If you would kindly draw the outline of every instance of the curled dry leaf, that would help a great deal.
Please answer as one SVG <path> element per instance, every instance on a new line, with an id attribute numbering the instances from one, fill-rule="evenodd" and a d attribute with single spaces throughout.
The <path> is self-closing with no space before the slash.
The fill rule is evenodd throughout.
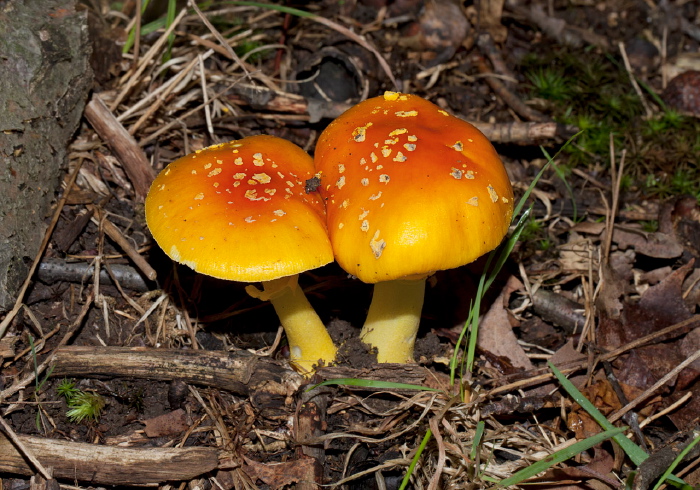
<path id="1" fill-rule="evenodd" d="M 509 315 L 506 309 L 507 300 L 511 292 L 524 286 L 519 280 L 511 275 L 506 286 L 489 310 L 481 319 L 477 344 L 479 348 L 499 356 L 506 357 L 514 367 L 528 370 L 534 367 L 522 348 L 518 343 L 511 324 Z"/>

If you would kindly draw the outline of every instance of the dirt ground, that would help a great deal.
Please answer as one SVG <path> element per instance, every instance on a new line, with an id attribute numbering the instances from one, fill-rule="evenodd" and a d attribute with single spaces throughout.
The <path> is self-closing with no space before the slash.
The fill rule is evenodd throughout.
<path id="1" fill-rule="evenodd" d="M 639 0 L 462 2 L 449 0 L 356 0 L 256 5 L 216 2 L 175 9 L 172 41 L 165 32 L 168 2 L 152 2 L 140 18 L 139 43 L 122 53 L 140 1 L 111 4 L 95 0 L 79 7 L 90 18 L 96 79 L 88 111 L 101 99 L 109 115 L 98 125 L 87 115 L 72 142 L 62 191 L 56 191 L 56 225 L 31 284 L 0 340 L 1 488 L 13 490 L 58 485 L 64 488 L 156 486 L 163 489 L 490 488 L 535 462 L 604 431 L 591 414 L 553 377 L 548 361 L 559 368 L 612 425 L 623 427 L 640 452 L 630 453 L 608 440 L 582 449 L 530 478 L 537 486 L 581 488 L 651 487 L 684 447 L 689 450 L 673 472 L 691 486 L 700 485 L 700 450 L 694 449 L 700 413 L 700 175 L 699 73 L 700 9 L 696 2 Z M 287 342 L 272 305 L 247 295 L 244 283 L 211 278 L 174 262 L 155 244 L 146 224 L 136 175 L 153 177 L 176 158 L 214 144 L 266 133 L 290 140 L 313 154 L 318 135 L 345 109 L 388 90 L 416 94 L 476 126 L 496 145 L 519 200 L 553 155 L 526 202 L 533 208 L 517 243 L 481 301 L 479 335 L 473 368 L 464 369 L 467 345 L 461 336 L 488 260 L 484 257 L 458 268 L 436 272 L 429 280 L 412 364 L 380 364 L 359 338 L 373 290 L 333 263 L 301 274 L 299 283 L 340 349 L 336 363 L 303 378 L 290 366 Z M 103 126 L 122 126 L 130 136 L 108 141 Z M 431 391 L 396 385 L 353 385 L 356 379 L 419 385 Z M 124 159 L 124 146 L 139 153 L 141 160 Z M 455 381 L 450 380 L 452 358 L 457 359 Z"/>

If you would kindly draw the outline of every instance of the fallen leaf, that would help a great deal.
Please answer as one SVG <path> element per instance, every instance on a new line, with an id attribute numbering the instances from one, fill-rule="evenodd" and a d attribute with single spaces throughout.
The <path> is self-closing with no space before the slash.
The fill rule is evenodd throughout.
<path id="1" fill-rule="evenodd" d="M 692 268 L 692 261 L 672 273 L 657 284 L 648 288 L 642 295 L 637 305 L 629 303 L 623 305 L 620 317 L 613 317 L 608 310 L 601 308 L 597 337 L 601 347 L 612 350 L 632 341 L 689 318 L 693 315 L 682 299 L 682 286 L 685 277 Z M 676 338 L 685 332 L 681 330 L 672 333 Z M 608 294 L 603 286 L 601 296 Z M 660 342 L 668 339 L 668 337 L 657 340 Z"/>
<path id="2" fill-rule="evenodd" d="M 175 435 L 181 433 L 189 428 L 186 412 L 182 409 L 178 409 L 144 421 L 145 426 L 144 431 L 148 437 L 152 438 Z"/>
<path id="3" fill-rule="evenodd" d="M 506 302 L 512 291 L 519 289 L 523 284 L 511 275 L 505 288 L 494 302 L 489 310 L 482 318 L 479 325 L 479 331 L 477 347 L 494 355 L 507 358 L 512 366 L 528 370 L 534 367 L 518 342 L 512 328 L 509 315 L 506 308 Z"/>
<path id="4" fill-rule="evenodd" d="M 622 407 L 609 382 L 605 379 L 596 381 L 595 383 L 581 390 L 582 394 L 605 416 Z M 592 419 L 590 415 L 577 404 L 574 404 L 571 409 L 567 417 L 567 425 L 575 434 L 578 439 L 584 439 L 592 436 L 602 431 L 600 425 Z"/>
<path id="5" fill-rule="evenodd" d="M 613 241 L 622 249 L 632 248 L 638 253 L 650 257 L 663 259 L 667 259 L 679 257 L 683 252 L 683 248 L 673 236 L 661 233 L 647 233 L 640 231 L 629 231 L 616 228 L 613 233 Z"/>
<path id="6" fill-rule="evenodd" d="M 317 463 L 314 458 L 304 457 L 296 460 L 279 463 L 260 463 L 244 456 L 243 458 L 245 462 L 244 471 L 253 481 L 258 480 L 263 482 L 271 488 L 283 488 L 289 485 L 303 481 L 314 481 L 315 466 Z"/>

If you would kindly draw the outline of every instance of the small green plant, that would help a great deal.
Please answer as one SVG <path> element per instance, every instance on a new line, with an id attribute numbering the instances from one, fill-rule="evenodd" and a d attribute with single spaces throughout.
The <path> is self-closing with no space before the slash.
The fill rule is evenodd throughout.
<path id="1" fill-rule="evenodd" d="M 543 229 L 543 223 L 535 218 L 531 216 L 524 226 L 520 239 L 525 242 L 535 239 L 540 237 Z"/>
<path id="2" fill-rule="evenodd" d="M 57 393 L 68 401 L 78 394 L 80 391 L 76 386 L 74 381 L 70 380 L 64 378 L 59 384 L 57 388 Z"/>
<path id="3" fill-rule="evenodd" d="M 551 250 L 555 245 L 553 241 L 549 238 L 543 238 L 538 241 L 538 247 L 540 250 L 545 252 Z"/>
<path id="4" fill-rule="evenodd" d="M 647 232 L 654 232 L 658 231 L 658 221 L 654 220 L 649 220 L 651 221 L 641 221 L 640 224 L 642 228 L 642 231 Z"/>
<path id="5" fill-rule="evenodd" d="M 80 423 L 84 421 L 95 421 L 99 418 L 105 403 L 104 398 L 96 393 L 81 390 L 77 388 L 74 381 L 65 379 L 57 386 L 57 393 L 65 399 L 69 409 L 66 414 L 69 420 L 74 423 Z"/>
<path id="6" fill-rule="evenodd" d="M 564 73 L 563 69 L 556 67 L 541 67 L 536 70 L 530 72 L 526 75 L 532 86 L 534 93 L 541 98 L 552 101 L 564 101 L 570 97 L 572 92 Z"/>

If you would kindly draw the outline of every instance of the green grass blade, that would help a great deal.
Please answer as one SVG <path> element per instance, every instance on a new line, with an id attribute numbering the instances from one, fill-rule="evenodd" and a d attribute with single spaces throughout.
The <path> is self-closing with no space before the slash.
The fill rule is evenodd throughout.
<path id="1" fill-rule="evenodd" d="M 476 428 L 474 438 L 472 442 L 472 447 L 470 453 L 470 459 L 475 460 L 477 455 L 477 451 L 481 443 L 481 440 L 483 436 L 485 428 L 485 424 L 484 421 L 479 421 Z"/>
<path id="2" fill-rule="evenodd" d="M 561 385 L 571 398 L 577 403 L 606 431 L 614 428 L 614 425 L 608 421 L 606 417 L 578 390 L 550 361 L 548 365 Z M 624 435 L 619 435 L 613 438 L 624 451 L 635 465 L 638 465 L 648 458 L 648 454 Z"/>
<path id="3" fill-rule="evenodd" d="M 550 455 L 539 461 L 517 472 L 510 477 L 500 481 L 498 486 L 506 486 L 515 485 L 544 471 L 554 465 L 569 459 L 586 450 L 612 437 L 624 437 L 622 434 L 628 427 L 621 427 L 599 433 L 593 436 L 575 443 Z"/>
<path id="4" fill-rule="evenodd" d="M 168 5 L 166 17 L 166 29 L 170 27 L 174 21 L 176 16 L 177 4 L 177 0 L 169 0 Z M 166 62 L 170 60 L 172 55 L 172 48 L 174 44 L 175 40 L 175 32 L 171 32 L 168 37 L 167 42 L 167 46 L 166 51 L 163 55 L 163 62 Z"/>
<path id="5" fill-rule="evenodd" d="M 457 368 L 459 350 L 465 335 L 469 334 L 467 349 L 464 365 L 467 372 L 473 368 L 478 332 L 478 323 L 481 301 L 484 295 L 495 279 L 510 255 L 522 232 L 530 215 L 532 206 L 523 213 L 510 237 L 498 248 L 489 254 L 478 287 L 474 300 L 470 307 L 468 317 L 456 343 L 456 347 L 450 363 L 450 372 L 451 384 L 454 384 Z M 491 269 L 491 264 L 496 256 L 498 257 Z"/>
<path id="6" fill-rule="evenodd" d="M 142 26 L 140 32 L 142 36 L 147 35 L 156 31 L 166 26 L 166 21 L 165 17 L 162 17 Z M 127 53 L 133 46 L 135 41 L 135 37 L 136 29 L 132 28 L 126 41 L 122 49 L 122 53 Z"/>
<path id="7" fill-rule="evenodd" d="M 548 361 L 548 365 L 563 388 L 605 431 L 614 429 L 614 425 L 608 421 L 606 417 L 562 374 L 552 363 Z M 618 435 L 612 438 L 623 450 L 634 464 L 638 466 L 650 456 L 647 453 L 624 435 Z M 670 475 L 667 479 L 670 483 L 677 487 L 684 488 L 687 484 L 680 478 Z"/>
<path id="8" fill-rule="evenodd" d="M 553 164 L 554 160 L 543 146 L 539 146 L 544 155 L 548 160 L 548 164 L 551 163 L 554 170 L 557 176 L 558 176 L 565 186 L 569 195 L 572 205 L 573 221 L 577 223 L 577 206 L 573 190 L 564 172 L 559 165 Z"/>
<path id="9" fill-rule="evenodd" d="M 400 390 L 410 390 L 439 392 L 440 390 L 423 386 L 410 384 L 391 382 L 378 380 L 374 380 L 351 378 L 338 378 L 334 379 L 329 379 L 315 385 L 307 389 L 308 391 L 320 386 L 341 385 L 354 386 L 379 389 L 385 389 L 389 390 L 393 389 Z"/>
<path id="10" fill-rule="evenodd" d="M 688 453 L 700 440 L 700 436 L 697 436 L 692 442 L 681 451 L 671 464 L 665 471 L 661 476 L 658 481 L 655 485 L 652 490 L 656 490 L 668 479 L 669 479 L 672 473 Z M 689 489 L 693 487 L 687 485 Z"/>
<path id="11" fill-rule="evenodd" d="M 410 481 L 410 477 L 412 474 L 418 461 L 429 441 L 432 436 L 432 431 L 428 429 L 421 442 L 410 464 L 404 477 L 398 490 L 404 490 Z"/>

